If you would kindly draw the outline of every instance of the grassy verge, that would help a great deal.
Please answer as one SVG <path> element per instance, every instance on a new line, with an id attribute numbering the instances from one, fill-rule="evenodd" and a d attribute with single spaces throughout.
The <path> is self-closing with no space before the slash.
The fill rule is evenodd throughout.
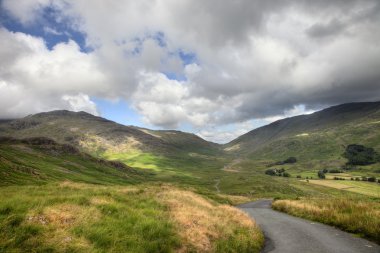
<path id="1" fill-rule="evenodd" d="M 12 186 L 0 187 L 0 195 L 5 197 L 0 199 L 0 252 L 195 252 L 258 252 L 263 242 L 262 234 L 253 222 L 245 215 L 236 209 L 204 198 L 197 194 L 166 185 L 108 186 L 95 185 L 66 181 L 61 183 L 54 183 L 38 186 Z"/>
<path id="2" fill-rule="evenodd" d="M 380 204 L 378 199 L 362 198 L 339 197 L 341 198 L 334 198 L 290 200 L 278 200 L 272 203 L 272 207 L 276 210 L 288 213 L 292 215 L 309 219 L 335 226 L 343 230 L 354 233 L 374 241 L 380 244 Z"/>

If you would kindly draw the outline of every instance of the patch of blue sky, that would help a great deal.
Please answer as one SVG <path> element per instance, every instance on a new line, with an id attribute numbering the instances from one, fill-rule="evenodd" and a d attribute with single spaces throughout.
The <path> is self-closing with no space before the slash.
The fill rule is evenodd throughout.
<path id="1" fill-rule="evenodd" d="M 161 72 L 170 80 L 174 80 L 182 82 L 187 81 L 187 77 L 184 74 L 180 73 L 171 72 L 163 71 L 165 72 Z"/>
<path id="2" fill-rule="evenodd" d="M 187 65 L 195 63 L 198 64 L 199 62 L 195 53 L 189 52 L 187 52 L 183 50 L 179 50 L 178 53 L 178 54 L 184 65 Z"/>
<path id="3" fill-rule="evenodd" d="M 156 33 L 152 36 L 151 37 L 155 40 L 156 40 L 158 45 L 161 47 L 167 47 L 166 39 L 165 38 L 165 34 L 162 32 L 158 32 Z"/>
<path id="4" fill-rule="evenodd" d="M 31 23 L 23 24 L 18 20 L 11 15 L 5 10 L 0 6 L 0 25 L 10 31 L 15 32 L 20 32 L 34 36 L 43 38 L 48 49 L 50 50 L 57 44 L 62 42 L 66 43 L 70 40 L 75 41 L 79 45 L 81 52 L 89 52 L 94 50 L 86 45 L 86 41 L 85 34 L 73 29 L 71 24 L 69 20 L 65 19 L 58 18 L 56 17 L 61 17 L 57 10 L 51 7 L 47 7 L 41 10 L 41 14 L 38 19 Z"/>
<path id="5" fill-rule="evenodd" d="M 143 123 L 140 119 L 140 115 L 136 113 L 134 109 L 129 105 L 127 101 L 119 99 L 114 101 L 96 97 L 92 97 L 91 99 L 96 105 L 99 112 L 101 116 L 108 119 L 124 125 L 130 125 L 141 126 L 145 127 Z"/>

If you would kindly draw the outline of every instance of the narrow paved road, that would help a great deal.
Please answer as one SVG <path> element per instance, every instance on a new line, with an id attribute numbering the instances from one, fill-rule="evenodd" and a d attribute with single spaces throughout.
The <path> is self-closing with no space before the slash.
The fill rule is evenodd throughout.
<path id="1" fill-rule="evenodd" d="M 380 246 L 376 244 L 360 238 L 355 237 L 350 234 L 329 226 L 295 217 L 279 212 L 272 210 L 270 206 L 272 200 L 261 200 L 256 202 L 246 203 L 238 207 L 247 213 L 256 220 L 257 223 L 262 229 L 266 238 L 266 243 L 262 252 L 297 253 L 380 253 Z"/>

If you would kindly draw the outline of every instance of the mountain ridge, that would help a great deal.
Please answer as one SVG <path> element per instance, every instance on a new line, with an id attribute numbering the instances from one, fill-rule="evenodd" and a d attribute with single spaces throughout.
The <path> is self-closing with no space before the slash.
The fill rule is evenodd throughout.
<path id="1" fill-rule="evenodd" d="M 81 147 L 84 151 L 95 154 L 105 149 L 113 149 L 117 151 L 139 150 L 145 152 L 149 152 L 156 153 L 161 155 L 176 152 L 198 152 L 203 153 L 216 152 L 220 149 L 218 144 L 212 143 L 205 140 L 194 134 L 173 130 L 153 130 L 119 124 L 113 121 L 84 112 L 74 112 L 66 110 L 56 110 L 49 112 L 44 112 L 26 116 L 26 117 L 3 122 L 0 126 L 0 135 L 19 138 L 36 137 L 48 137 L 60 143 L 65 143 Z"/>
<path id="2" fill-rule="evenodd" d="M 302 145 L 304 149 L 311 149 L 317 140 L 320 145 L 324 145 L 333 137 L 343 145 L 353 143 L 359 138 L 361 129 L 373 132 L 363 139 L 364 144 L 369 143 L 380 149 L 380 144 L 377 124 L 369 124 L 373 121 L 380 120 L 380 102 L 353 102 L 329 107 L 311 114 L 294 116 L 276 121 L 269 124 L 252 130 L 225 144 L 219 144 L 207 141 L 194 134 L 176 130 L 155 130 L 134 126 L 127 126 L 83 111 L 75 112 L 64 110 L 58 110 L 30 115 L 20 119 L 0 121 L 0 135 L 19 138 L 38 137 L 48 137 L 60 143 L 65 143 L 79 147 L 90 154 L 97 155 L 108 152 L 113 154 L 134 151 L 152 153 L 156 155 L 170 155 L 180 153 L 208 155 L 225 155 L 232 154 L 246 156 L 253 153 L 266 153 L 265 157 L 269 157 L 270 149 L 277 149 L 282 146 L 287 146 L 290 151 L 293 144 Z M 376 137 L 374 142 L 369 141 L 370 137 Z M 284 147 L 281 153 L 286 153 Z M 261 158 L 257 154 L 255 158 Z M 335 144 L 335 154 L 337 149 Z M 278 143 L 277 147 L 274 143 Z"/>
<path id="3" fill-rule="evenodd" d="M 338 142 L 341 141 L 343 145 L 358 142 L 362 142 L 380 148 L 380 129 L 378 125 L 380 118 L 380 102 L 361 102 L 356 103 L 350 103 L 333 106 L 311 114 L 305 115 L 300 115 L 276 121 L 265 126 L 252 130 L 245 134 L 228 143 L 224 146 L 225 150 L 230 150 L 247 155 L 254 153 L 265 148 L 269 149 L 270 144 L 274 150 L 280 146 L 290 146 L 302 142 L 305 144 L 303 148 L 309 149 L 318 142 L 319 147 L 323 147 L 322 142 L 326 143 L 334 139 Z M 365 135 L 360 131 L 366 131 L 370 133 Z M 271 150 L 265 150 L 266 154 Z"/>

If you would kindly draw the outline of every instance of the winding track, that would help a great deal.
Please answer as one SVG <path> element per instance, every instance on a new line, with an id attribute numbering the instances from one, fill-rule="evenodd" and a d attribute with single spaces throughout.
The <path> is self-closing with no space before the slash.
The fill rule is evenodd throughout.
<path id="1" fill-rule="evenodd" d="M 239 206 L 238 207 L 254 218 L 263 231 L 266 240 L 263 252 L 284 253 L 380 253 L 380 246 L 367 240 L 355 237 L 351 234 L 342 231 L 326 225 L 291 216 L 284 213 L 278 212 L 271 209 L 271 200 L 262 200 L 248 203 Z"/>

